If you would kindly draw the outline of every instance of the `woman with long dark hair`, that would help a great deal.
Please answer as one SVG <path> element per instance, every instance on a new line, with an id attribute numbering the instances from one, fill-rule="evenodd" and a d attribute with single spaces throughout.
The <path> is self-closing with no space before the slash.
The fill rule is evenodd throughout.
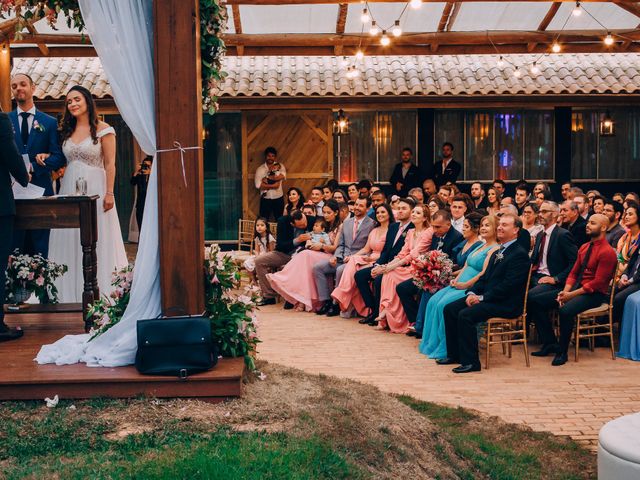
<path id="1" fill-rule="evenodd" d="M 286 203 L 283 215 L 290 215 L 293 210 L 301 210 L 303 207 L 305 202 L 305 198 L 302 192 L 299 188 L 295 187 L 290 187 L 287 192 L 286 199 Z"/>
<path id="2" fill-rule="evenodd" d="M 114 187 L 116 171 L 115 161 L 116 145 L 115 130 L 107 124 L 99 120 L 95 104 L 90 92 L 82 86 L 74 86 L 69 91 L 66 97 L 64 116 L 59 129 L 62 149 L 68 163 L 59 191 L 59 195 L 98 195 L 97 221 L 98 239 L 96 248 L 97 252 L 97 281 L 101 294 L 109 296 L 112 290 L 111 282 L 113 270 L 120 270 L 128 264 L 114 199 Z M 82 254 L 79 229 L 55 229 L 51 231 L 49 257 L 52 261 L 68 266 L 68 272 L 56 282 L 61 302 L 81 303 L 83 287 Z"/>

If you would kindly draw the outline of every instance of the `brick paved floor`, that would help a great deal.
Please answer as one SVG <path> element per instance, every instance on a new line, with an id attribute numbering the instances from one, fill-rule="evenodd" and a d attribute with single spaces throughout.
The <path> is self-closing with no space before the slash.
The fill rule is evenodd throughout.
<path id="1" fill-rule="evenodd" d="M 313 314 L 282 310 L 281 305 L 263 307 L 259 314 L 261 343 L 258 354 L 260 359 L 302 369 L 308 373 L 333 375 L 372 384 L 387 392 L 410 395 L 422 400 L 463 407 L 498 416 L 508 422 L 525 424 L 538 431 L 549 431 L 558 435 L 568 435 L 591 448 L 597 444 L 598 431 L 605 422 L 622 415 L 640 411 L 640 364 L 622 359 L 611 360 L 609 350 L 600 348 L 594 353 L 582 348 L 579 362 L 575 363 L 571 354 L 569 363 L 561 367 L 550 367 L 551 358 L 531 358 L 531 368 L 526 368 L 521 347 L 514 348 L 512 360 L 502 355 L 499 347 L 493 347 L 490 369 L 477 373 L 458 375 L 452 373 L 450 367 L 437 365 L 417 351 L 418 341 L 409 337 L 377 331 L 352 319 L 319 317 Z"/>

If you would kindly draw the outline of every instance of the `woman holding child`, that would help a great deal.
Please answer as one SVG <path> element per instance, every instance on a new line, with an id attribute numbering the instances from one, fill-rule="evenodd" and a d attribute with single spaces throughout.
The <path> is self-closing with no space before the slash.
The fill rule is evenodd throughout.
<path id="1" fill-rule="evenodd" d="M 338 203 L 331 198 L 325 204 L 322 209 L 327 228 L 329 243 L 325 240 L 316 242 L 310 241 L 307 245 L 303 245 L 304 249 L 294 254 L 292 258 L 281 271 L 267 275 L 267 277 L 273 289 L 288 302 L 294 305 L 297 311 L 313 311 L 318 305 L 318 295 L 313 275 L 313 266 L 318 262 L 331 257 L 338 246 L 338 239 L 341 226 Z M 313 237 L 319 239 L 325 237 L 319 232 Z M 316 224 L 314 218 L 314 230 L 322 223 Z"/>

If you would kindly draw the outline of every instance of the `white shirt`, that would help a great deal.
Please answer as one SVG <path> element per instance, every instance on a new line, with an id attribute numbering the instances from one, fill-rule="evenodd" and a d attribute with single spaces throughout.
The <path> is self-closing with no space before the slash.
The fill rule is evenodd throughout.
<path id="1" fill-rule="evenodd" d="M 452 219 L 451 222 L 452 227 L 458 231 L 458 232 L 462 233 L 463 226 L 464 220 L 464 216 L 463 216 L 458 219 Z"/>
<path id="2" fill-rule="evenodd" d="M 29 133 L 30 133 L 32 128 L 36 112 L 36 108 L 34 105 L 31 109 L 24 111 L 26 110 L 22 110 L 19 106 L 17 107 L 18 123 L 21 134 L 22 130 L 22 118 L 21 113 L 25 112 L 30 114 L 27 120 L 28 124 Z"/>
<path id="3" fill-rule="evenodd" d="M 454 158 L 449 158 L 451 159 L 443 159 L 442 162 L 442 173 L 444 174 L 448 165 L 453 159 Z"/>
<path id="4" fill-rule="evenodd" d="M 408 221 L 404 224 L 401 224 L 399 227 L 393 243 L 393 247 L 397 243 L 399 239 L 406 230 L 411 223 L 412 222 Z"/>
<path id="5" fill-rule="evenodd" d="M 323 208 L 325 203 L 324 200 L 322 200 L 317 204 L 315 205 L 316 211 L 316 216 L 319 217 L 324 217 Z"/>
<path id="6" fill-rule="evenodd" d="M 261 194 L 263 198 L 270 199 L 278 199 L 283 197 L 282 180 L 277 188 L 273 189 L 261 190 Z M 269 172 L 269 166 L 265 163 L 264 163 L 258 167 L 255 174 L 255 187 L 260 190 L 261 183 L 263 178 L 267 176 Z M 286 171 L 285 166 L 281 164 L 278 172 L 286 178 Z"/>
<path id="7" fill-rule="evenodd" d="M 556 227 L 556 224 L 554 223 L 544 231 L 546 235 L 544 248 L 542 253 L 541 251 L 541 256 L 537 272 L 543 275 L 550 276 L 550 272 L 548 268 L 547 258 L 548 256 L 548 250 L 550 242 L 550 237 L 553 231 Z"/>

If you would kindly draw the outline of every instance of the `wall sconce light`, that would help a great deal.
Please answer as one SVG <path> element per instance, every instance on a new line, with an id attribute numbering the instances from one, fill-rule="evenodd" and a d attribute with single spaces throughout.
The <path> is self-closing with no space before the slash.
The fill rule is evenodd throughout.
<path id="1" fill-rule="evenodd" d="M 600 136 L 615 136 L 615 125 L 609 111 L 605 111 L 607 112 L 601 117 L 600 122 L 600 128 L 599 130 Z"/>
<path id="2" fill-rule="evenodd" d="M 337 116 L 333 122 L 333 134 L 338 136 L 347 135 L 350 133 L 350 122 L 348 118 L 342 109 L 340 109 Z"/>

